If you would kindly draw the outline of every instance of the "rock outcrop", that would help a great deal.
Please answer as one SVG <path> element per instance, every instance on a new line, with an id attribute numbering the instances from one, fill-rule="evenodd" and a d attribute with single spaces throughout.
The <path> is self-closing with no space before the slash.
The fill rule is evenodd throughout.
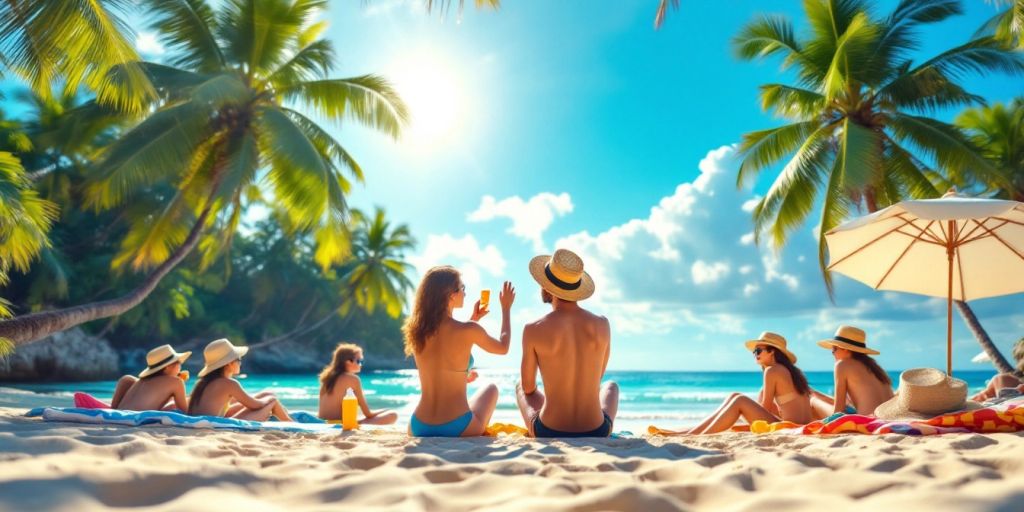
<path id="1" fill-rule="evenodd" d="M 23 381 L 40 382 L 87 381 L 114 379 L 119 376 L 118 354 L 106 340 L 89 335 L 80 329 L 72 329 L 67 331 L 56 333 L 37 342 L 17 348 L 14 353 L 0 358 L 0 381 L 15 382 Z"/>

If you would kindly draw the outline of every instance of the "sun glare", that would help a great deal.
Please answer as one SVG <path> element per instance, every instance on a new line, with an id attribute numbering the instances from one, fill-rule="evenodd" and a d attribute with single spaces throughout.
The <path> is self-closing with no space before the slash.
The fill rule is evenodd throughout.
<path id="1" fill-rule="evenodd" d="M 462 126 L 465 122 L 466 105 L 467 101 L 461 75 L 453 65 L 428 52 L 422 52 L 404 58 L 388 76 L 408 108 L 411 122 L 404 132 L 401 144 L 418 152 L 433 150 L 457 141 Z"/>

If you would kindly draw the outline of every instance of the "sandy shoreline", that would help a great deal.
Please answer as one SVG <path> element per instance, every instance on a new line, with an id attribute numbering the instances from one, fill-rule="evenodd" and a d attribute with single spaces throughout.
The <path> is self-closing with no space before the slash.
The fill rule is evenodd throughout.
<path id="1" fill-rule="evenodd" d="M 801 510 L 850 510 L 867 506 L 919 510 L 1018 511 L 1024 509 L 1024 434 L 963 434 L 931 437 L 843 435 L 831 437 L 731 434 L 702 438 L 539 441 L 515 437 L 492 439 L 411 439 L 399 432 L 360 432 L 340 434 L 245 433 L 158 427 L 129 428 L 45 422 L 21 417 L 24 409 L 0 408 L 0 510 L 101 510 L 115 507 L 154 510 L 208 510 L 226 502 L 242 510 L 336 510 L 342 504 L 364 510 Z"/>

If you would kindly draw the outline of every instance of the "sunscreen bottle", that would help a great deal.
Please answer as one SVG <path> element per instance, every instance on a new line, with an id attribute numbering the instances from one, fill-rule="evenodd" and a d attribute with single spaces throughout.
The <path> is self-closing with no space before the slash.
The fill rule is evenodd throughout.
<path id="1" fill-rule="evenodd" d="M 346 393 L 342 401 L 342 426 L 344 430 L 349 430 L 358 429 L 359 426 L 357 421 L 358 407 L 358 403 L 351 387 Z"/>

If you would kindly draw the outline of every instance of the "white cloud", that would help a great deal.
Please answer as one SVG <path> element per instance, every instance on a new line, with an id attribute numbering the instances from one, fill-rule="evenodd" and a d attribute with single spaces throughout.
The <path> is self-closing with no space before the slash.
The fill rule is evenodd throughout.
<path id="1" fill-rule="evenodd" d="M 557 217 L 563 216 L 573 211 L 574 207 L 569 193 L 556 194 L 544 192 L 525 200 L 518 196 L 509 197 L 498 201 L 493 196 L 487 195 L 482 198 L 480 206 L 467 216 L 470 222 L 484 222 L 506 217 L 512 221 L 512 226 L 507 231 L 515 236 L 532 243 L 534 252 L 546 252 L 546 247 L 543 241 L 543 235 Z"/>
<path id="2" fill-rule="evenodd" d="M 490 244 L 482 247 L 474 237 L 468 234 L 460 238 L 456 238 L 449 234 L 429 235 L 422 252 L 408 259 L 415 266 L 420 276 L 432 267 L 440 265 L 451 265 L 458 269 L 462 275 L 463 282 L 469 287 L 478 289 L 485 285 L 491 285 L 501 279 L 505 272 L 506 262 L 497 247 Z"/>
<path id="3" fill-rule="evenodd" d="M 702 260 L 698 260 L 691 266 L 691 272 L 694 284 L 699 285 L 716 282 L 729 273 L 729 265 L 723 262 L 716 262 L 709 264 Z"/>
<path id="4" fill-rule="evenodd" d="M 135 44 L 138 51 L 144 55 L 161 55 L 166 52 L 164 48 L 158 41 L 155 33 L 149 32 L 139 32 Z"/>

